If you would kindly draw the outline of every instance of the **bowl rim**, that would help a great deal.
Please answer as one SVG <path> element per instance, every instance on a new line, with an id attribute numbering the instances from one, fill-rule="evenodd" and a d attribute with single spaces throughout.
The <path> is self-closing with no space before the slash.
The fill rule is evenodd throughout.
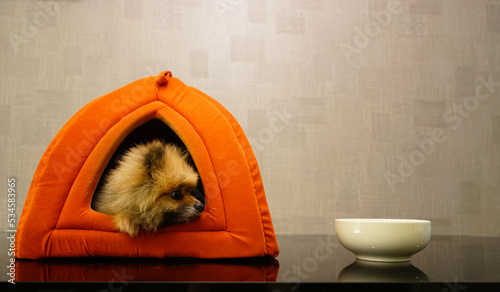
<path id="1" fill-rule="evenodd" d="M 406 224 L 411 223 L 428 223 L 432 222 L 430 220 L 418 219 L 399 219 L 379 218 L 338 218 L 340 219 L 335 219 L 335 222 L 340 222 L 361 223 L 402 223 Z"/>

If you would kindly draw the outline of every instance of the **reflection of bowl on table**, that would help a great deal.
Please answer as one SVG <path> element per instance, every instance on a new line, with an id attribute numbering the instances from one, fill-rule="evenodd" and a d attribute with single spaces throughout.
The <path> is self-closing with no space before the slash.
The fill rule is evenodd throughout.
<path id="1" fill-rule="evenodd" d="M 431 222 L 427 220 L 393 219 L 335 219 L 335 227 L 337 238 L 343 246 L 354 253 L 357 259 L 370 261 L 393 262 L 400 262 L 409 261 L 411 256 L 422 250 L 427 245 L 430 240 L 431 234 Z"/>
<path id="2" fill-rule="evenodd" d="M 337 277 L 337 281 L 342 282 L 428 282 L 430 281 L 427 275 L 422 271 L 408 262 L 393 263 L 356 260 L 355 262 L 343 269 Z"/>

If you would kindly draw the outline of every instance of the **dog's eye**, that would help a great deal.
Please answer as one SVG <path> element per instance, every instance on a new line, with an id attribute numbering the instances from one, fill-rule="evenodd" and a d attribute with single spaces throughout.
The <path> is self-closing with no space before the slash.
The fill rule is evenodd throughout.
<path id="1" fill-rule="evenodd" d="M 182 198 L 183 196 L 180 190 L 174 190 L 171 194 L 172 199 L 177 200 L 183 199 Z"/>

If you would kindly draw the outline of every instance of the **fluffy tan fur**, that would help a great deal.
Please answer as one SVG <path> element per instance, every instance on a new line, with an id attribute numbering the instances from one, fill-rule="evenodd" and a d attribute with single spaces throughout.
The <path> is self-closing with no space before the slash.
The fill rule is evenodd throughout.
<path id="1" fill-rule="evenodd" d="M 195 170 L 187 163 L 188 154 L 183 152 L 177 147 L 158 141 L 148 143 L 131 148 L 120 160 L 116 168 L 111 171 L 107 177 L 101 192 L 97 195 L 95 207 L 96 211 L 112 216 L 118 230 L 131 236 L 136 236 L 141 228 L 155 232 L 160 226 L 189 221 L 198 217 L 204 208 L 203 204 L 192 195 L 192 191 L 196 187 L 199 177 Z"/>

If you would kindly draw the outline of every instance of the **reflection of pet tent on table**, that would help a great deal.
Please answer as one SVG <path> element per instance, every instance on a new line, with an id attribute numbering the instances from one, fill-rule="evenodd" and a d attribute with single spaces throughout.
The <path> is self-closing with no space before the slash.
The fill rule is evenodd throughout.
<path id="1" fill-rule="evenodd" d="M 96 258 L 71 258 L 67 259 L 27 260 L 17 261 L 16 282 L 37 282 L 41 281 L 70 282 L 118 282 L 114 287 L 119 287 L 119 283 L 126 282 L 167 282 L 171 281 L 180 282 L 270 282 L 276 281 L 280 263 L 274 259 L 257 259 L 253 258 L 239 259 L 206 260 L 174 259 L 148 259 L 114 258 L 110 259 Z"/>
<path id="2" fill-rule="evenodd" d="M 89 103 L 79 111 L 66 123 L 53 140 L 42 157 L 34 176 L 22 213 L 17 232 L 16 254 L 18 258 L 36 259 L 51 257 L 85 257 L 89 256 L 140 257 L 160 257 L 230 258 L 276 256 L 279 252 L 257 162 L 250 145 L 237 121 L 226 109 L 210 97 L 172 77 L 170 72 L 162 72 L 157 76 L 140 79 Z M 187 225 L 182 224 L 161 228 L 157 234 L 142 232 L 135 238 L 119 233 L 115 228 L 110 216 L 91 210 L 91 200 L 101 175 L 115 152 L 134 130 L 154 120 L 161 121 L 171 129 L 187 147 L 200 174 L 205 196 L 205 210 L 198 219 Z"/>

